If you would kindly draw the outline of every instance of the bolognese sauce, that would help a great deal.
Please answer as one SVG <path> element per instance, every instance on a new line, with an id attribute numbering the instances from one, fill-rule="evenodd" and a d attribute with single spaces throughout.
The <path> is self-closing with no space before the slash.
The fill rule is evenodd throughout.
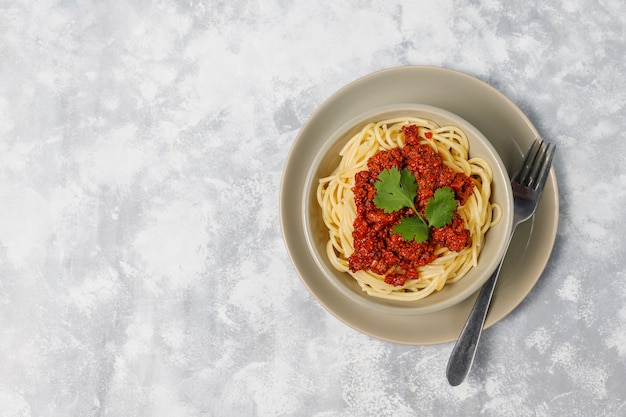
<path id="1" fill-rule="evenodd" d="M 377 191 L 374 184 L 382 171 L 394 167 L 400 170 L 406 168 L 412 172 L 418 185 L 418 192 L 414 202 L 416 208 L 423 216 L 426 205 L 437 189 L 444 187 L 452 188 L 459 205 L 464 205 L 466 201 L 473 193 L 474 183 L 472 179 L 463 173 L 458 173 L 447 166 L 440 155 L 429 145 L 420 143 L 417 125 L 402 127 L 405 138 L 405 147 L 381 150 L 369 159 L 367 165 L 368 169 L 356 173 L 353 190 L 357 216 L 353 224 L 354 253 L 347 259 L 351 271 L 368 270 L 385 276 L 385 282 L 395 286 L 402 286 L 407 279 L 419 279 L 417 268 L 433 262 L 436 258 L 435 250 L 439 247 L 445 247 L 454 252 L 458 252 L 470 246 L 472 242 L 470 233 L 460 215 L 455 210 L 451 223 L 440 228 L 430 228 L 430 238 L 424 242 L 418 243 L 412 240 L 406 240 L 400 235 L 391 231 L 403 218 L 413 215 L 410 207 L 389 214 L 377 207 L 373 201 Z M 426 132 L 425 137 L 433 136 Z"/>

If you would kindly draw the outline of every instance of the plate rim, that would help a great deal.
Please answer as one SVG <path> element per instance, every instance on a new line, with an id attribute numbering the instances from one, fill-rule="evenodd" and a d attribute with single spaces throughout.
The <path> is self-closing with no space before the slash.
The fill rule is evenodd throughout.
<path id="1" fill-rule="evenodd" d="M 279 201 L 280 223 L 283 240 L 292 263 L 302 283 L 327 312 L 351 328 L 369 336 L 392 343 L 412 345 L 428 345 L 446 343 L 456 340 L 458 336 L 450 337 L 441 337 L 435 340 L 426 339 L 420 340 L 392 337 L 357 324 L 352 320 L 339 312 L 327 299 L 317 292 L 307 280 L 304 275 L 317 273 L 325 280 L 321 271 L 306 272 L 301 270 L 292 244 L 284 214 L 287 209 L 286 189 L 288 184 L 288 176 L 294 162 L 293 156 L 298 151 L 302 136 L 316 120 L 324 109 L 331 103 L 340 99 L 351 91 L 373 81 L 378 77 L 391 77 L 401 72 L 413 72 L 430 71 L 446 73 L 452 76 L 458 77 L 467 83 L 473 83 L 497 96 L 499 101 L 505 102 L 521 121 L 537 138 L 541 137 L 533 124 L 517 105 L 505 95 L 494 87 L 481 80 L 466 73 L 444 67 L 411 65 L 387 68 L 359 77 L 340 88 L 323 101 L 308 118 L 298 132 L 289 150 L 284 166 L 280 184 Z M 552 187 L 552 193 L 544 193 L 544 200 L 552 194 L 552 198 L 550 203 L 554 205 L 554 215 L 551 222 L 552 227 L 544 237 L 550 240 L 545 256 L 545 260 L 538 265 L 536 277 L 526 291 L 520 293 L 512 303 L 497 315 L 491 314 L 486 318 L 485 329 L 492 326 L 510 314 L 528 295 L 544 272 L 554 247 L 558 225 L 559 200 L 558 185 L 553 167 L 550 173 L 549 182 Z M 465 303 L 473 304 L 476 294 L 466 299 Z M 447 310 L 425 314 L 435 317 Z M 340 293 L 340 298 L 344 298 L 346 303 L 355 303 Z M 438 106 L 427 102 L 422 104 Z M 494 305 L 499 300 L 494 299 Z M 520 145 L 514 141 L 513 145 Z M 306 242 L 300 243 L 306 246 Z M 298 226 L 304 228 L 303 224 Z M 441 107 L 445 110 L 452 110 Z"/>

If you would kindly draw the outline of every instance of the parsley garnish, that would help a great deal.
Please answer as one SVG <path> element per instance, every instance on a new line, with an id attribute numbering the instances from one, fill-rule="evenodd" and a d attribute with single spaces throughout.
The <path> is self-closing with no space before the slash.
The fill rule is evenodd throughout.
<path id="1" fill-rule="evenodd" d="M 406 168 L 401 171 L 394 167 L 383 171 L 379 174 L 378 178 L 374 185 L 378 192 L 373 201 L 378 208 L 382 209 L 387 213 L 391 213 L 399 210 L 405 207 L 411 207 L 416 213 L 417 211 L 414 205 L 414 200 L 417 194 L 418 187 L 415 176 Z"/>
<path id="2" fill-rule="evenodd" d="M 374 185 L 377 193 L 373 201 L 376 206 L 388 214 L 406 207 L 410 207 L 416 216 L 403 218 L 391 231 L 398 234 L 407 240 L 413 240 L 419 243 L 429 239 L 429 227 L 440 228 L 450 223 L 456 208 L 456 202 L 454 198 L 454 192 L 448 187 L 439 188 L 429 200 L 425 209 L 425 216 L 421 215 L 417 210 L 414 203 L 418 187 L 415 176 L 406 168 L 401 171 L 394 167 L 381 171 Z"/>
<path id="3" fill-rule="evenodd" d="M 429 235 L 429 228 L 422 216 L 418 214 L 417 217 L 407 217 L 402 219 L 392 230 L 393 233 L 399 234 L 406 240 L 414 240 L 419 243 L 428 239 Z"/>
<path id="4" fill-rule="evenodd" d="M 429 200 L 425 209 L 425 215 L 430 225 L 436 228 L 439 228 L 449 224 L 451 221 L 457 204 L 454 198 L 454 192 L 448 187 L 443 187 L 436 190 L 433 195 Z"/>

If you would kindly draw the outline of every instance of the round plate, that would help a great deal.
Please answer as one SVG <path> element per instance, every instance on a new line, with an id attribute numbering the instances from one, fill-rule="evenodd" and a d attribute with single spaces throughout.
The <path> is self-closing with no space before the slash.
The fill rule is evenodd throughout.
<path id="1" fill-rule="evenodd" d="M 450 342 L 456 340 L 476 299 L 477 294 L 450 308 L 436 312 L 415 316 L 394 314 L 375 311 L 351 300 L 337 290 L 319 269 L 306 244 L 302 193 L 305 188 L 307 172 L 319 150 L 336 130 L 346 121 L 372 108 L 400 103 L 420 103 L 442 108 L 458 115 L 480 130 L 498 152 L 509 173 L 515 173 L 521 163 L 523 153 L 540 134 L 520 109 L 499 91 L 481 81 L 466 74 L 438 67 L 407 66 L 389 69 L 366 76 L 351 83 L 327 99 L 303 126 L 291 149 L 283 174 L 280 201 L 281 225 L 288 252 L 305 286 L 329 312 L 349 326 L 368 335 L 391 342 L 414 345 L 424 345 Z M 508 314 L 526 297 L 541 275 L 548 261 L 555 241 L 558 222 L 558 189 L 553 169 L 534 217 L 517 228 L 501 271 L 485 326 L 490 327 Z"/>

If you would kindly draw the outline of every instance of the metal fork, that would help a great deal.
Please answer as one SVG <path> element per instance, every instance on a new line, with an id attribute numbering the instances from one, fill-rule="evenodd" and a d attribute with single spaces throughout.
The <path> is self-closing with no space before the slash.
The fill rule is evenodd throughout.
<path id="1" fill-rule="evenodd" d="M 547 180 L 556 146 L 539 140 L 536 138 L 526 154 L 521 168 L 512 179 L 511 183 L 514 199 L 514 214 L 513 227 L 507 243 L 507 249 L 517 226 L 530 218 L 534 214 Z M 452 386 L 456 386 L 463 382 L 468 374 L 473 362 L 495 286 L 504 258 L 503 257 L 496 269 L 481 290 L 473 308 L 461 333 L 452 351 L 446 370 L 447 379 Z"/>

